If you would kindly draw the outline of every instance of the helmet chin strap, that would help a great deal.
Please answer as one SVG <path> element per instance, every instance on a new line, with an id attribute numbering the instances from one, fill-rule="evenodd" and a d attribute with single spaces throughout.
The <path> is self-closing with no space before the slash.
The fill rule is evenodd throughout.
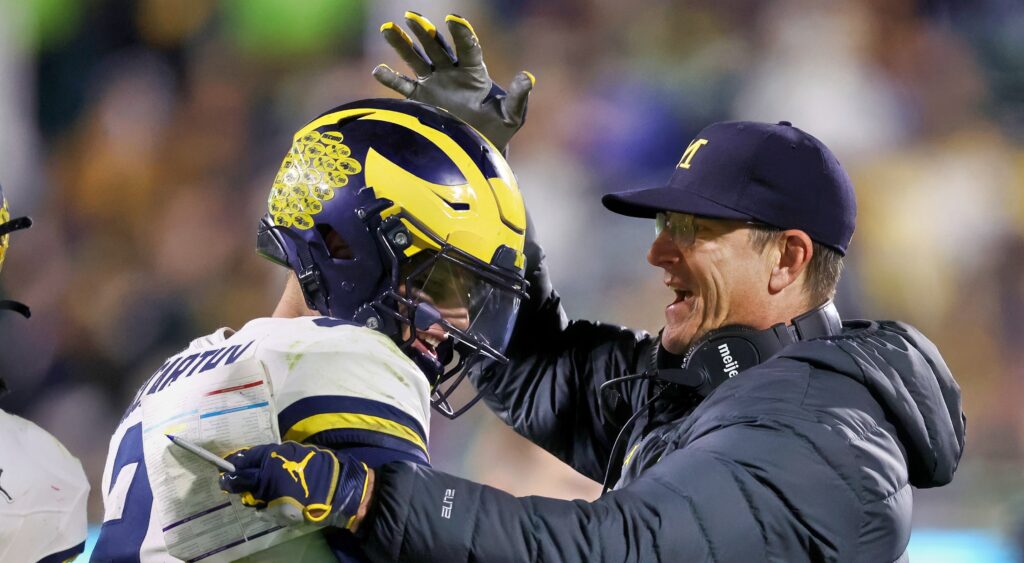
<path id="1" fill-rule="evenodd" d="M 298 251 L 298 257 L 300 266 L 299 270 L 295 272 L 307 304 L 312 309 L 324 314 L 328 311 L 327 296 L 327 289 L 323 282 L 320 270 L 313 259 L 311 253 L 308 248 L 301 246 Z"/>
<path id="2" fill-rule="evenodd" d="M 257 252 L 278 264 L 288 265 L 288 257 L 283 245 L 277 237 L 288 237 L 294 242 L 297 249 L 296 256 L 298 263 L 297 268 L 293 269 L 299 283 L 306 305 L 311 309 L 326 315 L 328 310 L 328 290 L 323 281 L 323 276 L 309 248 L 290 229 L 275 227 L 268 215 L 263 217 L 260 222 L 257 235 Z"/>
<path id="3" fill-rule="evenodd" d="M 402 348 L 405 353 L 417 366 L 426 378 L 431 388 L 437 384 L 444 370 L 444 364 L 439 357 L 435 358 L 411 346 Z"/>

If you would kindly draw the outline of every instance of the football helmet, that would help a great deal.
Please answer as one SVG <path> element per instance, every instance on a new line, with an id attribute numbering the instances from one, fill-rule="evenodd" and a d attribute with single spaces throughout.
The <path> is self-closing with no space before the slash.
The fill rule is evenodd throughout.
<path id="1" fill-rule="evenodd" d="M 456 412 L 446 399 L 470 370 L 486 361 L 508 362 L 503 354 L 527 285 L 523 277 L 526 211 L 513 173 L 498 150 L 474 129 L 445 111 L 410 100 L 377 99 L 352 102 L 324 113 L 297 132 L 271 188 L 267 212 L 259 226 L 257 249 L 262 256 L 294 270 L 308 306 L 326 316 L 352 321 L 387 334 L 420 366 L 434 387 L 434 404 L 444 416 L 458 416 L 480 397 Z M 454 377 L 445 390 L 440 385 Z"/>
<path id="2" fill-rule="evenodd" d="M 0 271 L 2 269 L 10 243 L 10 233 L 15 231 L 29 228 L 32 224 L 32 220 L 27 217 L 18 217 L 11 220 L 7 202 L 4 196 L 2 186 L 0 186 Z M 31 315 L 29 307 L 19 302 L 7 300 L 0 300 L 0 309 L 15 311 L 27 318 Z"/>

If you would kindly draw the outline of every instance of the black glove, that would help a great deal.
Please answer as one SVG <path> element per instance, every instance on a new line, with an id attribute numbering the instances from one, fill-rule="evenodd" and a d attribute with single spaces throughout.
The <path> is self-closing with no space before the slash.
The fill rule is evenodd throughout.
<path id="1" fill-rule="evenodd" d="M 485 66 L 479 41 L 469 21 L 450 13 L 445 20 L 455 46 L 454 50 L 429 20 L 416 12 L 405 12 L 405 18 L 408 26 L 417 37 L 422 47 L 416 45 L 402 29 L 392 22 L 383 24 L 381 31 L 388 42 L 415 73 L 415 79 L 400 74 L 384 64 L 378 65 L 373 72 L 374 77 L 384 85 L 410 99 L 443 108 L 474 127 L 504 154 L 510 140 L 525 122 L 528 95 L 535 82 L 534 76 L 525 70 L 516 75 L 507 92 L 492 81 Z"/>

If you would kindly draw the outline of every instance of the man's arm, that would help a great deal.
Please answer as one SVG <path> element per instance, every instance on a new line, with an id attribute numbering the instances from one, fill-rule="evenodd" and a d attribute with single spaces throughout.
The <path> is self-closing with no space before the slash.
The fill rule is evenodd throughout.
<path id="1" fill-rule="evenodd" d="M 554 561 L 566 562 L 633 561 L 759 561 L 771 559 L 764 537 L 798 546 L 806 525 L 774 488 L 777 484 L 787 494 L 798 488 L 831 504 L 842 520 L 857 524 L 856 500 L 826 464 L 806 463 L 817 455 L 792 435 L 750 426 L 738 426 L 717 431 L 669 455 L 629 485 L 590 502 L 533 497 L 517 498 L 505 492 L 429 469 L 403 464 L 389 464 L 378 470 L 366 520 L 360 523 L 357 533 L 372 560 L 459 561 Z M 782 467 L 771 467 L 731 454 L 765 440 L 777 447 L 783 442 L 794 454 L 781 462 Z M 826 546 L 837 530 L 815 530 Z M 820 553 L 836 553 L 825 546 Z"/>
<path id="2" fill-rule="evenodd" d="M 407 462 L 391 463 L 373 471 L 349 456 L 291 442 L 258 446 L 227 457 L 238 469 L 221 477 L 222 489 L 241 495 L 244 505 L 265 508 L 282 523 L 321 521 L 355 532 L 368 558 L 381 561 L 557 561 L 561 562 L 638 561 L 757 561 L 767 559 L 762 521 L 783 527 L 789 509 L 775 498 L 772 490 L 757 481 L 758 467 L 748 468 L 722 455 L 719 446 L 763 438 L 755 428 L 717 431 L 706 448 L 696 447 L 671 454 L 629 485 L 591 502 L 532 497 L 517 498 L 500 490 Z M 279 460 L 302 460 L 304 480 L 308 485 L 308 493 L 290 475 Z M 814 483 L 814 476 L 806 473 L 798 477 Z"/>
<path id="3" fill-rule="evenodd" d="M 493 365 L 482 371 L 470 373 L 473 383 L 484 392 L 484 399 L 496 414 L 519 433 L 594 480 L 601 481 L 615 437 L 636 406 L 643 403 L 647 384 L 639 382 L 626 383 L 606 393 L 607 413 L 601 408 L 600 386 L 611 378 L 644 372 L 657 345 L 656 338 L 644 332 L 613 325 L 579 320 L 569 321 L 549 280 L 542 250 L 535 240 L 533 223 L 528 221 L 526 248 L 527 278 L 530 284 L 529 300 L 522 305 L 506 355 L 510 359 L 507 365 Z"/>
<path id="4" fill-rule="evenodd" d="M 548 279 L 539 245 L 535 242 L 533 222 L 528 220 L 526 251 L 530 299 L 522 306 L 508 351 L 509 365 L 493 367 L 470 376 L 490 407 L 515 430 L 591 478 L 600 481 L 614 438 L 646 389 L 646 384 L 627 384 L 618 389 L 626 398 L 609 393 L 610 419 L 604 416 L 598 397 L 600 385 L 611 378 L 644 371 L 656 340 L 643 332 L 622 327 L 584 321 L 569 321 Z M 382 35 L 414 72 L 414 78 L 404 76 L 381 64 L 373 72 L 382 84 L 409 98 L 442 107 L 484 133 L 503 153 L 510 139 L 525 121 L 528 95 L 533 86 L 533 77 L 525 71 L 516 76 L 507 92 L 492 81 L 484 63 L 479 40 L 468 21 L 452 14 L 446 18 L 452 45 L 424 16 L 408 11 L 405 22 L 419 41 L 418 45 L 393 22 L 381 27 Z"/>
<path id="5" fill-rule="evenodd" d="M 329 479 L 330 471 L 317 471 L 312 459 L 304 471 L 312 499 L 330 498 L 332 524 L 353 530 L 370 559 L 385 561 L 616 561 L 681 561 L 852 560 L 857 559 L 894 560 L 906 549 L 910 520 L 892 517 L 910 508 L 910 484 L 897 472 L 889 484 L 877 485 L 878 472 L 863 469 L 863 454 L 890 450 L 882 462 L 898 466 L 903 462 L 894 438 L 883 429 L 870 430 L 872 437 L 851 448 L 850 433 L 824 423 L 789 403 L 778 404 L 774 416 L 762 411 L 746 417 L 734 410 L 740 403 L 725 401 L 721 409 L 705 412 L 701 424 L 671 438 L 668 452 L 629 484 L 591 502 L 532 497 L 517 498 L 499 490 L 409 463 L 390 463 L 370 471 L 349 456 L 338 454 L 329 466 L 338 467 L 339 478 Z M 260 459 L 233 459 L 240 471 L 222 478 L 221 488 L 267 501 L 271 508 L 287 500 L 304 498 L 278 459 L 266 454 L 291 445 L 265 445 Z M 305 445 L 306 451 L 285 453 L 288 460 L 305 459 L 315 449 Z M 865 525 L 877 539 L 872 547 L 861 543 Z M 245 477 L 249 467 L 260 467 L 262 474 Z M 313 456 L 330 462 L 332 456 Z"/>

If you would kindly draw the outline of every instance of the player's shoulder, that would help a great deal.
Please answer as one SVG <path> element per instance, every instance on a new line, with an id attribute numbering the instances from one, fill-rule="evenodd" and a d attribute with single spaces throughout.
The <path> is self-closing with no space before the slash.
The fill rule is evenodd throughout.
<path id="1" fill-rule="evenodd" d="M 274 317 L 258 318 L 251 320 L 233 334 L 238 335 L 255 335 L 304 334 L 313 334 L 323 338 L 328 338 L 343 332 L 355 330 L 368 330 L 353 321 L 317 316 L 303 316 L 294 318 Z"/>
<path id="2" fill-rule="evenodd" d="M 326 317 L 299 317 L 295 318 L 261 318 L 250 321 L 230 337 L 229 341 L 255 341 L 258 352 L 269 353 L 276 351 L 292 354 L 305 352 L 335 352 L 348 354 L 359 352 L 378 354 L 389 353 L 401 355 L 400 351 L 391 339 L 383 334 L 350 321 Z"/>
<path id="3" fill-rule="evenodd" d="M 86 538 L 86 504 L 90 487 L 81 463 L 53 435 L 29 420 L 0 410 L 0 495 L 4 500 L 0 505 L 0 545 L 10 560 L 34 561 L 51 554 L 59 554 L 61 560 L 81 552 Z"/>
<path id="4" fill-rule="evenodd" d="M 32 457 L 65 462 L 70 466 L 76 467 L 78 472 L 82 472 L 80 461 L 71 454 L 52 434 L 28 419 L 0 410 L 0 443 L 5 443 L 2 449 L 11 452 L 16 452 L 20 456 L 28 455 Z"/>

